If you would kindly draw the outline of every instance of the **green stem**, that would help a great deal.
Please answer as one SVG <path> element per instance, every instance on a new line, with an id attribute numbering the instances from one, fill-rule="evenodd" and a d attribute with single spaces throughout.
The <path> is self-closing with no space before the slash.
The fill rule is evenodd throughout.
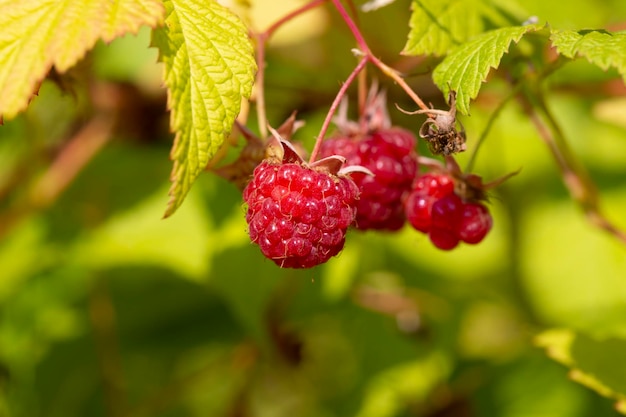
<path id="1" fill-rule="evenodd" d="M 472 172 L 480 148 L 488 136 L 495 122 L 507 103 L 518 94 L 521 89 L 521 83 L 515 85 L 513 89 L 509 93 L 500 103 L 496 109 L 491 114 L 483 130 L 476 143 L 465 169 L 465 172 Z"/>

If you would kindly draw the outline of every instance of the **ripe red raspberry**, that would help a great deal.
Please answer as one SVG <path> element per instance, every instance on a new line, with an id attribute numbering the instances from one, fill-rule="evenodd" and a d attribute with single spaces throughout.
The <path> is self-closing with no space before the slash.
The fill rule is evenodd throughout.
<path id="1" fill-rule="evenodd" d="M 402 205 L 402 201 L 409 190 L 417 172 L 418 163 L 415 151 L 416 137 L 407 130 L 391 126 L 387 113 L 385 96 L 381 93 L 376 95 L 372 93 L 359 123 L 347 121 L 344 114 L 337 122 L 339 129 L 337 134 L 323 142 L 320 151 L 321 157 L 337 154 L 345 157 L 348 165 L 360 165 L 370 170 L 374 175 L 355 173 L 352 178 L 362 192 L 358 202 L 355 226 L 362 230 L 372 229 L 393 231 L 401 228 L 405 221 L 405 214 Z"/>
<path id="2" fill-rule="evenodd" d="M 455 193 L 453 178 L 447 174 L 430 174 L 420 175 L 414 182 L 413 189 L 405 201 L 405 212 L 410 223 L 416 230 L 428 234 L 431 241 L 437 248 L 444 250 L 450 250 L 456 247 L 460 241 L 471 244 L 480 243 L 492 227 L 492 218 L 487 208 L 479 202 L 465 201 Z"/>
<path id="3" fill-rule="evenodd" d="M 450 176 L 443 174 L 425 174 L 418 177 L 413 184 L 413 188 L 406 199 L 404 205 L 405 213 L 410 224 L 417 230 L 426 233 L 430 230 L 431 224 L 431 212 L 434 203 L 441 198 L 454 192 L 454 182 Z"/>
<path id="4" fill-rule="evenodd" d="M 309 268 L 325 262 L 340 252 L 344 246 L 347 229 L 354 219 L 355 213 L 355 202 L 359 193 L 356 186 L 349 178 L 332 174 L 326 167 L 320 168 L 310 167 L 298 160 L 292 162 L 288 161 L 265 160 L 255 168 L 252 179 L 244 189 L 243 197 L 248 206 L 246 216 L 249 226 L 248 230 L 252 242 L 258 244 L 263 254 L 281 267 L 292 268 Z"/>
<path id="5" fill-rule="evenodd" d="M 459 243 L 459 239 L 457 235 L 453 231 L 445 229 L 436 228 L 432 228 L 429 232 L 429 237 L 432 243 L 438 248 L 442 250 L 450 250 L 456 247 Z"/>
<path id="6" fill-rule="evenodd" d="M 428 233 L 431 241 L 435 246 L 443 250 L 450 250 L 457 246 L 459 242 L 459 238 L 457 232 L 459 223 L 460 223 L 463 204 L 462 200 L 455 194 L 451 193 L 434 202 L 431 213 L 431 226 Z"/>
<path id="7" fill-rule="evenodd" d="M 483 205 L 479 203 L 468 203 L 463 206 L 461 213 L 461 217 L 457 231 L 459 238 L 463 241 L 470 244 L 476 244 L 483 240 L 483 239 L 492 227 L 493 221 L 488 209 Z"/>

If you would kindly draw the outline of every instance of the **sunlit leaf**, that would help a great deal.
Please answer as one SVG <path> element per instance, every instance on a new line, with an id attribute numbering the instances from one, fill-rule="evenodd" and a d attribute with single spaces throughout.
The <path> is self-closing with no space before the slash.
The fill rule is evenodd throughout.
<path id="1" fill-rule="evenodd" d="M 0 0 L 0 28 L 0 93 L 0 115 L 9 120 L 25 108 L 37 86 L 53 65 L 60 72 L 64 72 L 84 56 L 85 52 L 93 47 L 98 39 L 108 42 L 126 33 L 136 33 L 143 24 L 154 27 L 161 22 L 164 11 L 162 3 L 157 0 L 138 0 L 98 1 L 82 0 L 68 1 L 46 0 Z"/>
<path id="2" fill-rule="evenodd" d="M 174 162 L 171 178 L 170 199 L 165 216 L 173 214 L 183 201 L 194 181 L 223 142 L 239 112 L 242 98 L 250 96 L 256 68 L 252 46 L 245 27 L 238 17 L 229 10 L 214 1 L 184 0 L 166 1 L 166 26 L 154 32 L 153 43 L 159 48 L 161 61 L 165 64 L 165 82 L 169 89 L 168 96 L 171 113 L 170 127 L 177 133 L 171 155 Z"/>
<path id="3" fill-rule="evenodd" d="M 560 54 L 570 58 L 583 57 L 593 64 L 604 70 L 606 70 L 612 67 L 616 68 L 626 82 L 626 31 L 613 33 L 605 30 L 583 30 L 579 31 L 567 30 L 557 30 L 552 32 L 550 39 Z"/>
<path id="4" fill-rule="evenodd" d="M 617 400 L 616 408 L 622 413 L 626 414 L 626 368 L 624 357 L 626 350 L 626 340 L 619 338 L 595 338 L 567 329 L 560 329 L 547 331 L 539 335 L 536 340 L 537 345 L 546 349 L 548 356 L 571 369 L 570 378 L 594 390 L 603 396 Z"/>
<path id="5" fill-rule="evenodd" d="M 490 21 L 498 25 L 504 25 L 509 24 L 493 5 L 489 4 L 484 0 L 414 0 L 411 5 L 412 13 L 409 24 L 411 29 L 402 54 L 411 55 L 429 54 L 434 55 L 444 55 L 452 49 L 484 31 L 486 21 Z"/>
<path id="6" fill-rule="evenodd" d="M 453 50 L 437 67 L 433 73 L 433 80 L 447 97 L 450 89 L 457 92 L 457 110 L 464 114 L 469 114 L 469 101 L 476 97 L 491 68 L 498 68 L 503 55 L 508 51 L 511 42 L 517 42 L 528 32 L 539 30 L 542 26 L 536 25 L 529 25 L 525 26 L 517 26 L 498 29 L 487 32 Z"/>

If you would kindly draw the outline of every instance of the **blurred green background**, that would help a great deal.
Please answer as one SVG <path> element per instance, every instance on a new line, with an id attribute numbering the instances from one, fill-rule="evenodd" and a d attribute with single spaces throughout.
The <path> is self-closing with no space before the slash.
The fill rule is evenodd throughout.
<path id="1" fill-rule="evenodd" d="M 491 194 L 494 228 L 483 243 L 446 252 L 435 250 L 426 237 L 407 227 L 395 234 L 350 232 L 343 254 L 320 267 L 304 271 L 282 270 L 264 258 L 247 237 L 241 195 L 233 185 L 209 172 L 201 176 L 178 213 L 164 221 L 172 143 L 160 70 L 147 30 L 98 47 L 67 75 L 50 75 L 25 113 L 0 127 L 0 416 L 57 417 L 86 416 L 224 416 L 231 417 L 356 416 L 363 417 L 428 416 L 579 417 L 616 415 L 614 400 L 626 392 L 626 249 L 617 240 L 592 226 L 569 197 L 553 160 L 526 116 L 514 102 L 504 109 L 480 152 L 474 171 L 488 180 L 521 168 L 521 172 Z M 310 146 L 340 85 L 355 65 L 352 38 L 329 6 L 280 31 L 269 45 L 266 88 L 269 122 L 278 126 L 294 109 L 306 124 L 294 137 Z M 607 217 L 626 230 L 626 89 L 620 78 L 577 60 L 551 76 L 550 103 L 571 145 L 599 187 Z M 361 24 L 372 49 L 384 61 L 406 73 L 408 81 L 426 102 L 444 103 L 428 77 L 435 60 L 399 56 L 408 32 L 409 2 L 400 0 L 376 13 L 362 15 Z M 574 0 L 565 6 L 532 0 L 523 2 L 525 10 L 558 28 L 626 28 L 626 3 Z M 485 85 L 464 123 L 470 151 L 507 87 L 495 79 Z M 551 356 L 591 369 L 604 386 L 587 381 L 611 400 L 570 380 L 570 369 L 553 361 L 533 342 L 539 333 Z M 299 2 L 257 2 L 248 17 L 260 30 Z M 416 132 L 423 118 L 404 115 L 389 106 L 393 121 Z M 410 109 L 410 101 L 399 88 L 382 79 L 391 102 Z M 251 110 L 249 127 L 257 126 Z M 567 344 L 575 334 L 579 344 Z M 469 155 L 459 156 L 462 167 Z"/>

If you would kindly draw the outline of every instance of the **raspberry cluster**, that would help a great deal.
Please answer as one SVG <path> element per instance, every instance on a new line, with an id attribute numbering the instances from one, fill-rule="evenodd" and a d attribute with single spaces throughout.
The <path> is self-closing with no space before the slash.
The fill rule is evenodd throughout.
<path id="1" fill-rule="evenodd" d="M 426 158 L 419 160 L 429 173 L 419 173 L 415 134 L 392 125 L 387 112 L 385 95 L 372 88 L 358 121 L 347 120 L 347 108 L 340 109 L 340 116 L 335 120 L 338 130 L 333 136 L 319 144 L 317 160 L 306 164 L 291 142 L 283 137 L 290 137 L 297 126 L 294 115 L 277 131 L 270 128 L 272 135 L 265 141 L 249 139 L 248 152 L 220 172 L 231 181 L 248 180 L 242 195 L 247 206 L 246 219 L 251 241 L 259 247 L 263 255 L 282 268 L 310 268 L 326 262 L 343 249 L 348 228 L 398 231 L 407 220 L 413 228 L 427 235 L 438 249 L 450 250 L 462 243 L 475 244 L 481 242 L 492 227 L 492 217 L 482 201 L 486 200 L 486 191 L 511 175 L 484 185 L 480 176 L 463 172 L 446 150 L 444 163 Z M 434 128 L 450 127 L 446 132 L 455 132 L 453 108 L 448 112 L 432 111 L 438 118 L 424 123 L 434 138 Z M 264 144 L 263 160 L 258 163 L 251 176 L 243 174 L 249 166 L 250 155 L 257 159 L 259 144 Z"/>
<path id="2" fill-rule="evenodd" d="M 337 154 L 345 157 L 349 165 L 360 165 L 370 170 L 374 175 L 359 173 L 352 174 L 352 178 L 361 191 L 361 196 L 357 203 L 355 224 L 356 228 L 363 230 L 373 229 L 378 230 L 398 230 L 404 225 L 405 216 L 401 201 L 408 192 L 417 172 L 418 163 L 414 149 L 416 145 L 416 137 L 410 132 L 400 128 L 387 128 L 360 135 L 347 135 L 340 133 L 322 143 L 320 154 L 326 156 Z"/>
<path id="3" fill-rule="evenodd" d="M 492 218 L 487 208 L 479 202 L 469 200 L 465 201 L 455 193 L 455 184 L 453 178 L 443 173 L 429 173 L 419 176 L 414 182 L 412 190 L 404 202 L 404 206 L 407 218 L 412 227 L 423 233 L 427 233 L 432 243 L 438 248 L 444 250 L 451 250 L 461 242 L 472 244 L 480 243 L 492 227 Z"/>
<path id="4" fill-rule="evenodd" d="M 325 170 L 317 170 L 298 162 L 275 162 L 267 159 L 258 165 L 254 171 L 252 179 L 244 189 L 243 197 L 248 206 L 246 219 L 251 240 L 259 246 L 263 254 L 281 267 L 292 268 L 309 268 L 325 262 L 340 252 L 344 246 L 346 231 L 355 218 L 355 202 L 358 197 L 358 190 L 355 184 L 346 177 L 334 175 Z"/>

